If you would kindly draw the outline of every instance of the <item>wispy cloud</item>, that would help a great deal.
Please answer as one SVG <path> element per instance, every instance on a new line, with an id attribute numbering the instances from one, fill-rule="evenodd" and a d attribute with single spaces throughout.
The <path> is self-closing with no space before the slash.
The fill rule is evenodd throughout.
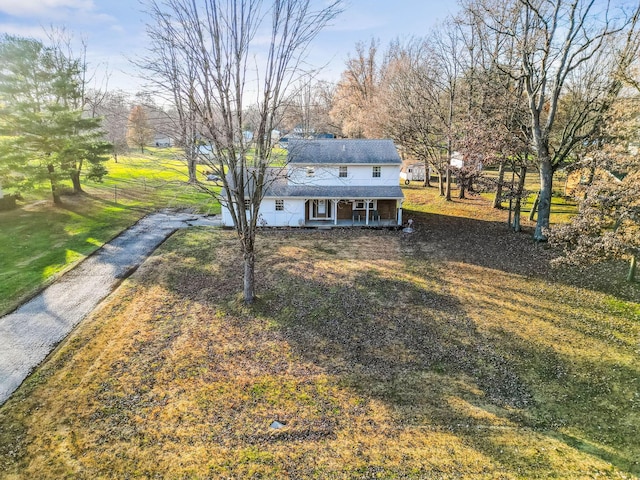
<path id="1" fill-rule="evenodd" d="M 38 18 L 47 17 L 59 18 L 67 15 L 72 12 L 79 13 L 77 12 L 88 13 L 95 9 L 95 5 L 93 0 L 0 0 L 0 12 L 17 17 L 34 17 Z"/>
<path id="2" fill-rule="evenodd" d="M 0 31 L 7 34 L 22 37 L 39 39 L 44 41 L 46 38 L 46 34 L 45 30 L 42 26 L 36 25 L 26 25 L 11 23 L 0 23 Z"/>

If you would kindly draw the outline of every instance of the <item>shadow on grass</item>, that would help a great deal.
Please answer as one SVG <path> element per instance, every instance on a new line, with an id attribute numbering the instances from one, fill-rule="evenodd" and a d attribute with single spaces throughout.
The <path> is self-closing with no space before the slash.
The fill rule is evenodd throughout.
<path id="1" fill-rule="evenodd" d="M 626 277 L 628 266 L 626 262 L 606 262 L 581 268 L 566 266 L 553 267 L 551 261 L 561 254 L 546 243 L 535 243 L 532 238 L 533 230 L 525 228 L 521 233 L 512 232 L 503 222 L 487 221 L 469 218 L 407 211 L 404 216 L 413 218 L 416 222 L 416 233 L 404 238 L 407 254 L 420 259 L 430 259 L 471 264 L 525 277 L 553 280 L 571 286 L 589 288 L 635 302 L 640 302 L 640 282 L 631 283 L 626 281 Z"/>
<path id="2" fill-rule="evenodd" d="M 436 271 L 423 270 L 424 276 L 433 275 L 428 286 L 411 281 L 399 271 L 396 276 L 372 259 L 365 268 L 357 267 L 353 275 L 316 266 L 315 260 L 328 260 L 336 265 L 350 262 L 340 258 L 340 248 L 328 243 L 319 235 L 312 247 L 319 252 L 316 259 L 304 258 L 304 251 L 296 258 L 271 257 L 261 268 L 270 269 L 259 289 L 261 296 L 254 308 L 246 309 L 229 298 L 242 289 L 240 277 L 228 282 L 239 258 L 221 258 L 217 260 L 218 273 L 213 275 L 203 266 L 192 266 L 183 271 L 173 268 L 169 281 L 175 291 L 192 301 L 204 301 L 226 312 L 233 325 L 244 331 L 253 317 L 266 319 L 276 328 L 302 361 L 317 366 L 363 397 L 383 402 L 393 414 L 393 423 L 398 427 L 452 432 L 503 468 L 539 475 L 553 471 L 555 452 L 545 453 L 531 448 L 516 455 L 507 452 L 510 443 L 495 432 L 508 432 L 511 440 L 526 442 L 535 436 L 539 446 L 551 440 L 605 461 L 630 474 L 637 474 L 640 470 L 632 455 L 625 456 L 635 435 L 628 418 L 613 407 L 616 386 L 638 376 L 639 372 L 605 362 L 576 361 L 560 355 L 552 348 L 529 341 L 506 330 L 497 332 L 480 330 L 456 295 L 437 288 L 448 281 Z M 428 258 L 405 258 L 404 262 L 418 261 L 428 265 Z M 483 261 L 495 268 L 502 263 L 484 257 Z M 468 256 L 470 252 L 459 252 L 450 256 Z M 524 266 L 509 266 L 517 271 Z"/>
<path id="3" fill-rule="evenodd" d="M 439 294 L 404 281 L 388 279 L 371 272 L 359 274 L 351 287 L 339 288 L 280 272 L 280 282 L 263 296 L 260 313 L 272 317 L 300 357 L 342 378 L 343 383 L 361 393 L 385 402 L 396 415 L 399 425 L 418 428 L 424 426 L 453 431 L 476 449 L 499 463 L 526 469 L 533 460 L 522 453 L 519 458 L 509 458 L 503 453 L 504 443 L 482 432 L 502 428 L 531 430 L 542 436 L 549 436 L 583 452 L 600 458 L 629 473 L 637 474 L 639 470 L 635 460 L 595 446 L 594 443 L 622 446 L 634 438 L 633 427 L 611 405 L 609 395 L 619 382 L 637 377 L 639 373 L 619 366 L 570 362 L 548 349 L 503 332 L 499 337 L 486 335 L 479 330 L 454 296 Z M 536 452 L 535 459 L 536 468 L 550 468 L 551 460 Z M 398 307 L 388 299 L 397 298 L 398 291 L 405 293 L 406 308 Z M 567 427 L 580 433 L 585 440 L 574 438 L 558 430 Z M 550 389 L 558 393 L 557 399 L 547 394 Z M 610 376 L 617 369 L 618 382 Z M 579 372 L 593 371 L 587 378 Z"/>

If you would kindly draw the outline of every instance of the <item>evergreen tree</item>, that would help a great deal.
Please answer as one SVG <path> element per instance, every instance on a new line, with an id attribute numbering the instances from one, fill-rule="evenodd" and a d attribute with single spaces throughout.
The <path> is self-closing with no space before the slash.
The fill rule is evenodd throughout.
<path id="1" fill-rule="evenodd" d="M 95 155 L 96 144 L 103 144 L 99 134 L 100 119 L 84 117 L 79 100 L 82 94 L 80 79 L 80 61 L 67 58 L 61 51 L 47 47 L 37 40 L 5 35 L 0 42 L 0 134 L 4 136 L 0 146 L 0 155 L 5 160 L 0 179 L 15 190 L 28 188 L 43 181 L 50 183 L 54 203 L 61 204 L 60 181 L 64 178 L 71 178 L 75 191 L 80 191 L 80 173 L 85 160 L 94 165 L 108 159 L 103 155 Z M 99 149 L 108 148 L 103 145 Z"/>

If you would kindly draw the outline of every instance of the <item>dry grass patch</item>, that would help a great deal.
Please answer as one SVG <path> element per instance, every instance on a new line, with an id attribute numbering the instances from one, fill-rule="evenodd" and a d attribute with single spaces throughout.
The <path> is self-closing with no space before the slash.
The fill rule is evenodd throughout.
<path id="1" fill-rule="evenodd" d="M 417 214 L 420 231 L 412 237 L 389 231 L 266 231 L 259 237 L 258 303 L 250 309 L 239 303 L 238 250 L 232 232 L 199 230 L 177 233 L 87 321 L 82 324 L 0 410 L 0 470 L 5 478 L 468 478 L 632 478 L 640 473 L 640 448 L 635 431 L 639 418 L 637 347 L 640 333 L 637 303 L 560 277 L 553 279 L 547 268 L 529 270 L 536 258 L 526 237 L 502 233 L 498 224 Z M 269 428 L 274 419 L 284 423 L 282 430 Z"/>

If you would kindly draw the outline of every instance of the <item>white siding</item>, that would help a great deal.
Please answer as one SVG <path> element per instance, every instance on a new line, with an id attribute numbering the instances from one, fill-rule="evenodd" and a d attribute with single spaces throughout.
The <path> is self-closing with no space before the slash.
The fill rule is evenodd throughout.
<path id="1" fill-rule="evenodd" d="M 289 185 L 307 185 L 330 186 L 348 185 L 353 186 L 373 186 L 398 185 L 400 169 L 400 165 L 377 165 L 347 164 L 347 177 L 339 177 L 339 165 L 313 165 L 314 176 L 307 176 L 307 165 L 299 165 L 289 165 Z M 380 166 L 380 177 L 373 177 L 373 166 Z"/>
<path id="2" fill-rule="evenodd" d="M 304 209 L 305 199 L 284 198 L 284 210 L 278 212 L 275 208 L 275 198 L 264 198 L 260 206 L 260 216 L 264 226 L 289 226 L 296 227 L 304 224 L 305 214 Z"/>
<path id="3" fill-rule="evenodd" d="M 284 198 L 284 210 L 278 212 L 275 208 L 275 198 L 265 198 L 260 205 L 259 213 L 261 221 L 257 224 L 260 226 L 289 226 L 296 227 L 304 224 L 305 215 L 304 206 L 306 200 L 302 199 Z M 225 206 L 222 206 L 222 223 L 224 226 L 233 227 L 233 220 L 229 211 Z"/>
<path id="4" fill-rule="evenodd" d="M 222 219 L 222 225 L 230 227 L 234 226 L 234 223 L 231 215 L 226 205 L 222 203 L 221 207 Z"/>

